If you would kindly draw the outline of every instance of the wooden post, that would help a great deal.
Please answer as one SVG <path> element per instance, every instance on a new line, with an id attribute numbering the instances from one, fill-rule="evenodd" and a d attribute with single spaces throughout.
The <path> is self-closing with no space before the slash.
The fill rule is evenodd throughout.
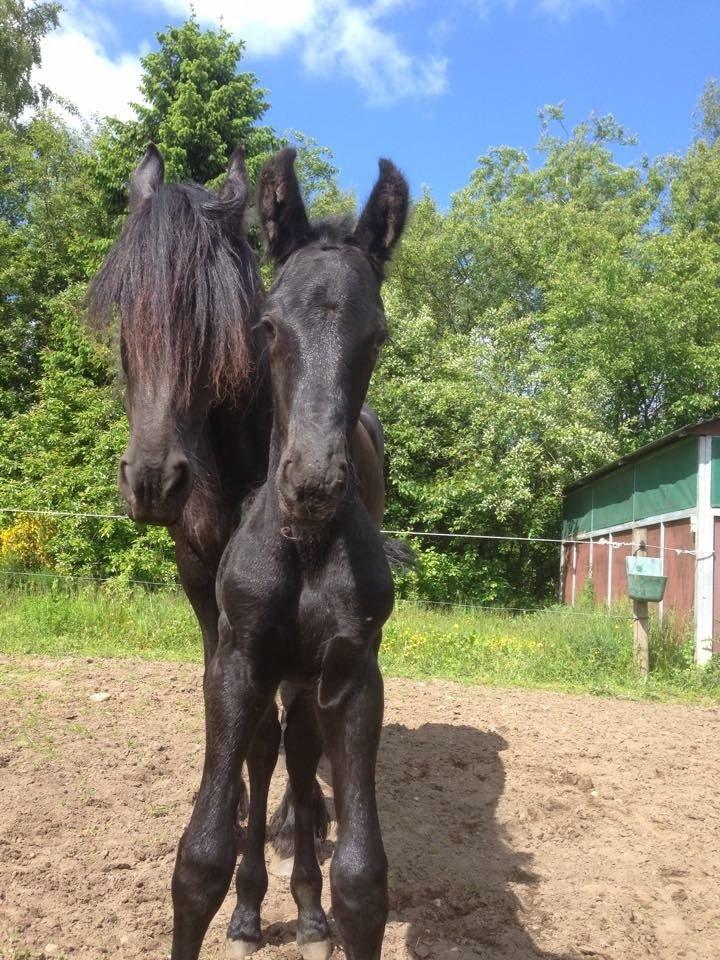
<path id="1" fill-rule="evenodd" d="M 647 678 L 649 671 L 648 609 L 648 602 L 633 599 L 634 624 L 633 635 L 634 657 L 641 675 Z M 647 528 L 636 528 L 633 532 L 633 555 L 638 556 L 647 556 L 646 548 Z"/>

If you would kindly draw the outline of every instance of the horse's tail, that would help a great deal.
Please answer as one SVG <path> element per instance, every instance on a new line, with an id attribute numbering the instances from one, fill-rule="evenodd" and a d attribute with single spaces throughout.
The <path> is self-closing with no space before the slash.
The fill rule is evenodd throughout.
<path id="1" fill-rule="evenodd" d="M 417 558 L 412 548 L 405 541 L 384 537 L 384 549 L 385 555 L 391 568 L 400 569 L 412 568 L 416 566 L 417 562 Z"/>

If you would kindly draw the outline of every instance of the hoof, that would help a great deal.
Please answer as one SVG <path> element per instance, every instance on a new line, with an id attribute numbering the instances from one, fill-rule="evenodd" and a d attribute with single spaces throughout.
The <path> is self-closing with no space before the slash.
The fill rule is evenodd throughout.
<path id="1" fill-rule="evenodd" d="M 258 950 L 260 945 L 259 943 L 253 941 L 239 940 L 235 940 L 228 938 L 226 941 L 226 960 L 243 960 Z"/>
<path id="2" fill-rule="evenodd" d="M 294 862 L 294 857 L 283 857 L 276 853 L 272 857 L 268 870 L 274 876 L 280 878 L 291 878 Z"/>
<path id="3" fill-rule="evenodd" d="M 298 944 L 298 947 L 304 960 L 329 960 L 332 953 L 333 948 L 331 940 L 327 939 L 322 941 L 309 942 L 302 944 Z"/>

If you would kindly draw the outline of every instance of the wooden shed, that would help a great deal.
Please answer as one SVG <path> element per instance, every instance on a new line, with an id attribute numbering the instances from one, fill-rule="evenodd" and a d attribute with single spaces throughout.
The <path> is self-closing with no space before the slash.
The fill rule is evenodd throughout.
<path id="1" fill-rule="evenodd" d="M 694 626 L 696 662 L 707 663 L 714 652 L 720 654 L 720 564 L 715 560 L 720 553 L 720 418 L 684 427 L 633 452 L 566 487 L 564 499 L 561 568 L 561 597 L 564 603 L 574 604 L 591 577 L 596 602 L 610 604 L 627 595 L 626 559 L 643 540 L 650 556 L 660 556 L 668 581 L 663 601 L 658 605 L 661 618 L 671 613 L 677 626 Z"/>

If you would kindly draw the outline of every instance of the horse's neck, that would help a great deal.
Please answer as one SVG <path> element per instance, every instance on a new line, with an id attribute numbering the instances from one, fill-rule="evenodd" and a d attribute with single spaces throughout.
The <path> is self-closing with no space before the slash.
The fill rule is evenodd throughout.
<path id="1" fill-rule="evenodd" d="M 209 466 L 215 475 L 218 487 L 224 499 L 236 505 L 252 490 L 259 486 L 265 479 L 268 467 L 268 456 L 271 425 L 271 413 L 268 406 L 259 402 L 259 398 L 254 398 L 242 411 L 226 404 L 212 409 L 206 424 L 207 453 L 211 462 Z"/>
<path id="2" fill-rule="evenodd" d="M 225 546 L 239 520 L 243 500 L 264 481 L 267 471 L 271 416 L 268 398 L 263 390 L 256 390 L 251 400 L 240 409 L 233 404 L 225 403 L 212 408 L 199 437 L 194 464 L 196 477 L 194 488 L 183 515 L 182 534 L 193 550 L 209 568 L 216 569 Z"/>

